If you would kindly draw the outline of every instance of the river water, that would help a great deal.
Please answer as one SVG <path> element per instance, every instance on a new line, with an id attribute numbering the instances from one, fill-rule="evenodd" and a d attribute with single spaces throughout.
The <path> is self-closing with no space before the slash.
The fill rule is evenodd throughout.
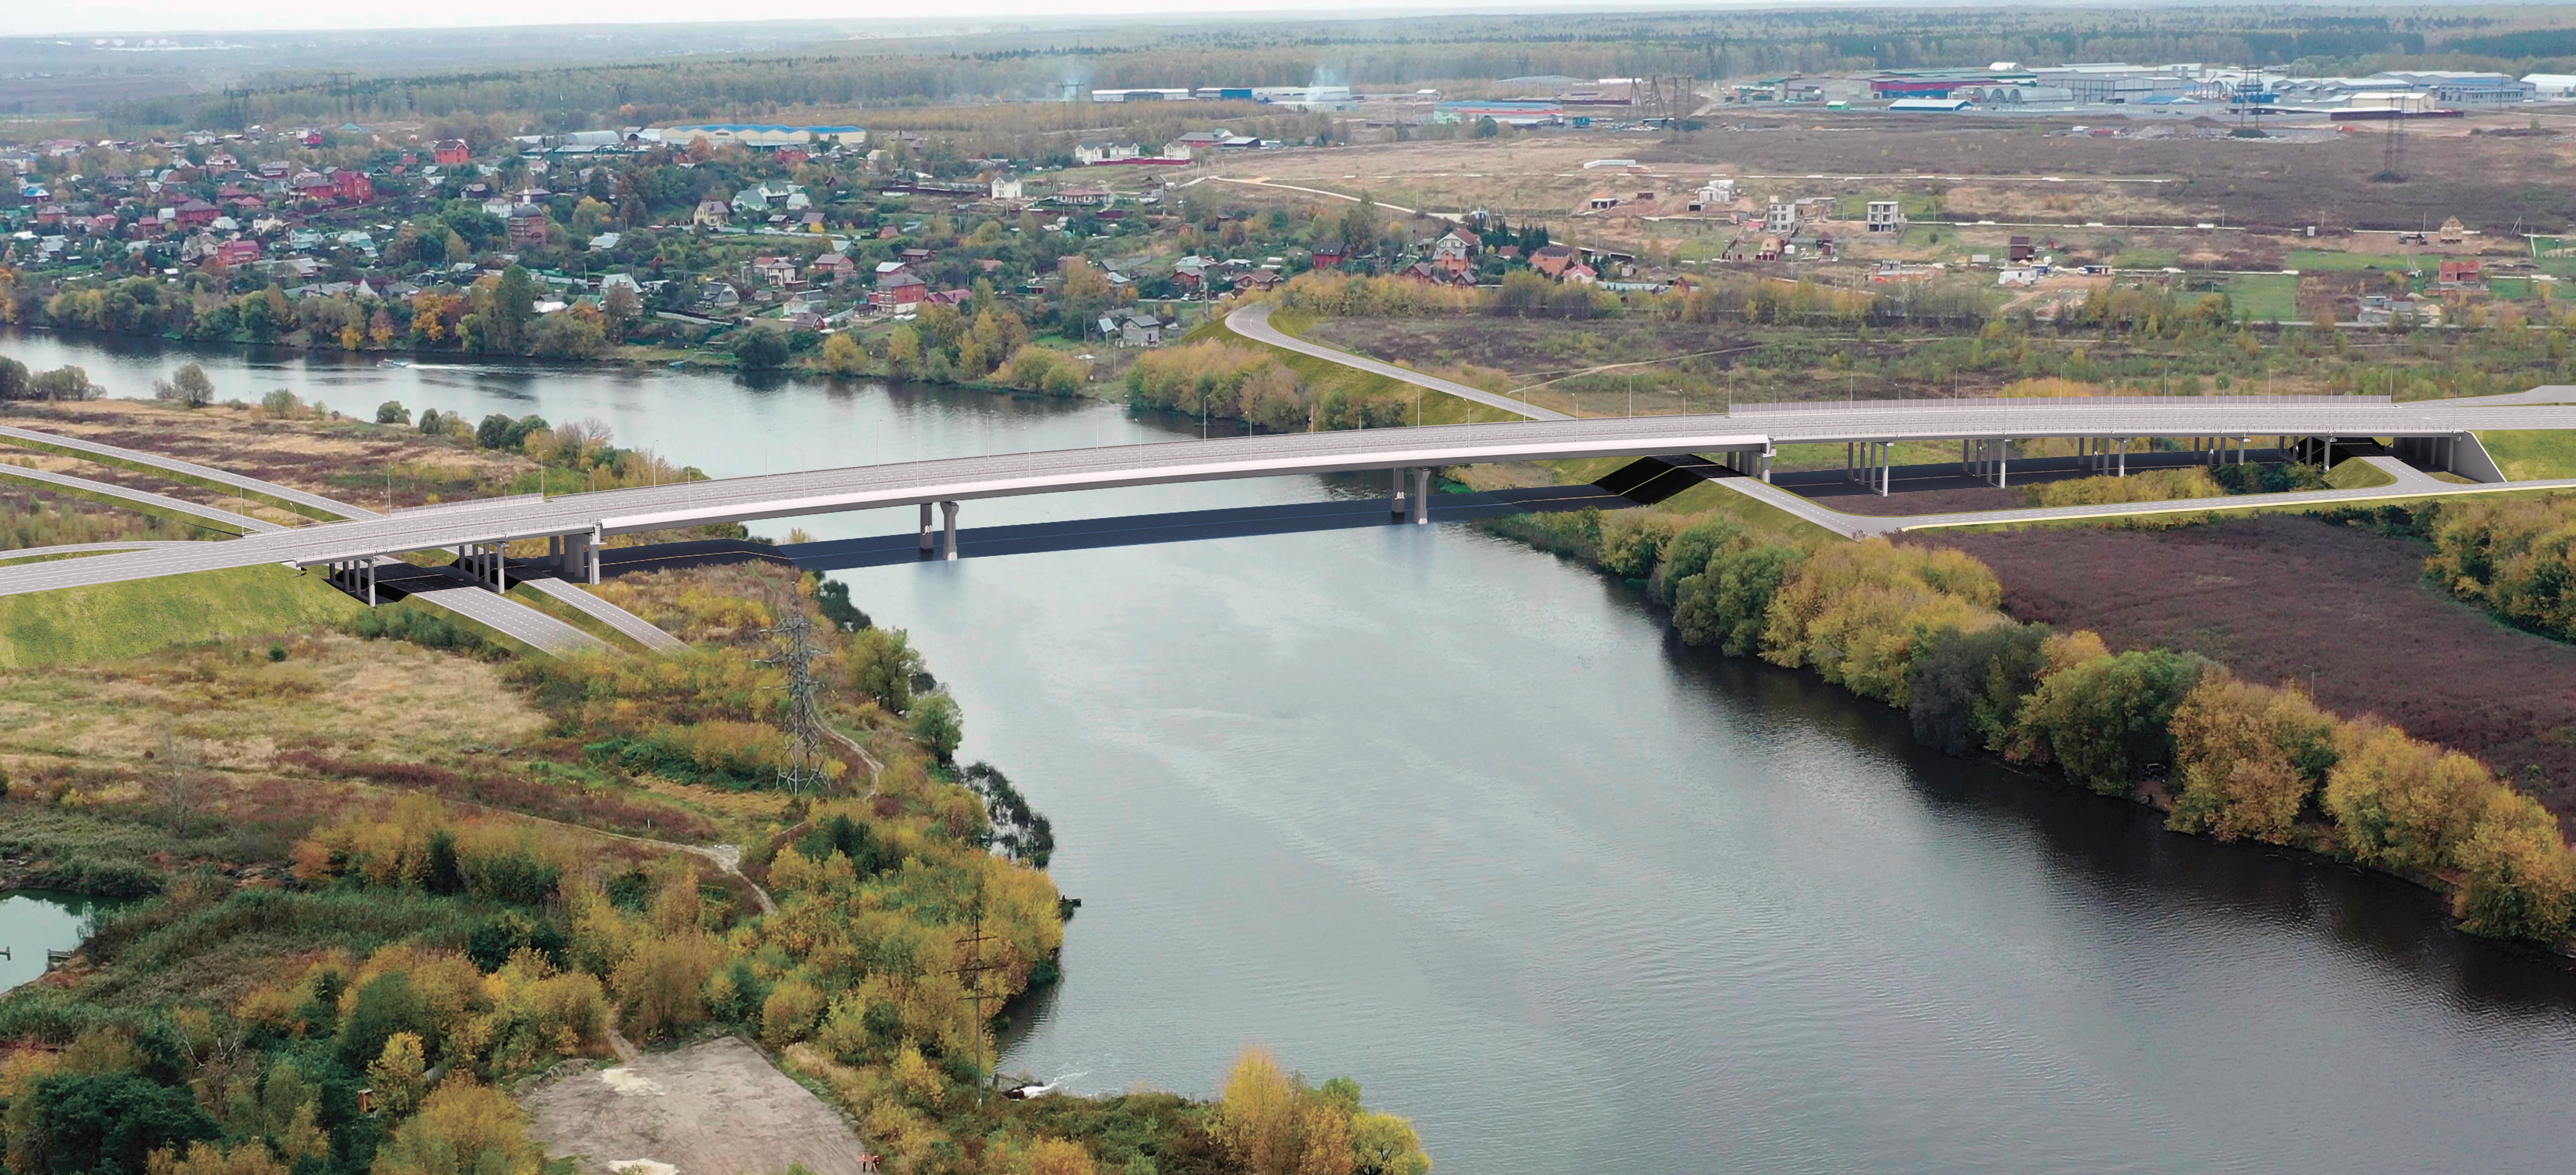
<path id="1" fill-rule="evenodd" d="M 1372 1104 L 1413 1118 L 1444 1172 L 2559 1170 L 2576 1136 L 2576 975 L 2560 962 L 2461 937 L 2422 890 L 2260 849 L 2167 835 L 2145 811 L 1912 747 L 1900 716 L 1796 674 L 1679 647 L 1629 591 L 1554 559 L 1456 527 L 1393 527 L 870 569 L 842 574 L 879 623 L 909 629 L 968 715 L 964 756 L 996 762 L 1057 824 L 1057 882 L 1085 904 L 1067 931 L 1065 983 L 1022 1016 L 1003 1063 L 1098 1093 L 1143 1084 L 1208 1095 L 1245 1042 L 1262 1041 L 1310 1077 L 1358 1076 Z M 219 351 L 197 354 L 229 397 L 281 386 L 360 412 L 389 397 L 416 409 L 596 418 L 719 476 L 793 467 L 1170 439 L 1197 429 L 1108 407 L 879 384 L 748 386 L 721 375 L 482 366 L 382 369 Z M 1294 478 L 965 504 L 965 543 L 980 524 L 1262 504 L 1377 491 L 1350 480 Z M 38 369 L 79 361 L 118 394 L 140 394 L 181 355 L 153 345 L 21 334 L 0 347 Z M 909 531 L 909 510 L 804 520 L 819 539 Z"/>

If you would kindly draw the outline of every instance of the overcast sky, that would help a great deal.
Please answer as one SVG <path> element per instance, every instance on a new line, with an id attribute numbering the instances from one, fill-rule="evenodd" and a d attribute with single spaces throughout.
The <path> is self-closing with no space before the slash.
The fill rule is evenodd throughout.
<path id="1" fill-rule="evenodd" d="M 1308 5 L 1278 0 L 1085 0 L 1072 6 L 1033 0 L 949 0 L 934 7 L 892 10 L 840 0 L 767 0 L 737 7 L 708 5 L 698 0 L 564 0 L 524 5 L 430 3 L 358 4 L 333 0 L 0 0 L 0 35 L 85 34 L 362 28 L 472 27 L 504 24 L 669 23 L 723 20 L 848 19 L 880 15 L 893 18 L 1017 16 L 1076 17 L 1156 13 L 1196 14 L 1251 10 L 1324 16 L 1385 15 L 1388 7 L 1338 1 Z M 1520 7 L 1525 4 L 1507 3 L 1483 7 Z"/>

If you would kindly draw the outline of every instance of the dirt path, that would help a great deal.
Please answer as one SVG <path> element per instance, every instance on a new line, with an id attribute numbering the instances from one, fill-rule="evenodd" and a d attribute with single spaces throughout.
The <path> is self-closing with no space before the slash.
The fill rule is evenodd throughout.
<path id="1" fill-rule="evenodd" d="M 775 914 L 779 910 L 771 895 L 741 872 L 739 866 L 742 854 L 742 846 L 730 844 L 699 846 L 607 831 L 468 800 L 448 799 L 449 804 L 479 808 L 483 810 L 599 836 L 613 838 L 699 856 L 717 865 L 720 870 L 741 880 L 751 891 L 764 914 Z"/>

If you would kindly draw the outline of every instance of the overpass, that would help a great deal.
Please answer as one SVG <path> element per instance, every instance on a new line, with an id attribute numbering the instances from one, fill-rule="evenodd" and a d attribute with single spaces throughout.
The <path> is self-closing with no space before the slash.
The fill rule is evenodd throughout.
<path id="1" fill-rule="evenodd" d="M 498 551 L 510 541 L 546 539 L 556 574 L 593 580 L 599 544 L 610 535 L 891 507 L 919 507 L 921 550 L 932 549 L 934 507 L 944 525 L 943 554 L 955 557 L 960 504 L 988 498 L 1252 477 L 1379 471 L 1397 472 L 1393 505 L 1423 522 L 1429 468 L 1477 463 L 1691 454 L 1708 456 L 1758 480 L 1783 444 L 1846 444 L 1851 473 L 1885 488 L 1890 447 L 1898 441 L 1958 441 L 1964 463 L 2008 483 L 2007 439 L 2092 437 L 2104 472 L 2114 472 L 2126 438 L 2203 437 L 2209 456 L 2242 452 L 2249 437 L 2383 437 L 2469 451 L 2472 430 L 2576 429 L 2576 407 L 2550 404 L 2487 405 L 2356 397 L 2124 397 L 2093 399 L 1936 400 L 1742 406 L 1736 414 L 1568 419 L 1194 440 L 873 465 L 563 495 L 488 499 L 379 515 L 350 509 L 346 520 L 251 534 L 230 540 L 0 567 L 0 594 L 42 591 L 265 563 L 331 568 L 346 581 L 388 556 L 447 548 L 488 587 L 506 588 L 509 572 Z"/>

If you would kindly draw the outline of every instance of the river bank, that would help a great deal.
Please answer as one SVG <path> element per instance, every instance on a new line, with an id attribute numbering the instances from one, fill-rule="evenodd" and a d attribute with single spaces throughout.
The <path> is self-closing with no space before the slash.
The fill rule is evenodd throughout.
<path id="1" fill-rule="evenodd" d="M 2089 629 L 2060 632 L 2003 615 L 2004 588 L 1986 565 L 1955 549 L 1872 540 L 1851 545 L 1744 510 L 1717 486 L 1704 486 L 1665 505 L 1618 514 L 1525 515 L 1478 524 L 1626 580 L 1666 609 L 1682 641 L 1817 674 L 1854 694 L 1905 710 L 1918 741 L 1952 755 L 1989 753 L 2021 767 L 2055 767 L 2069 782 L 2163 812 L 2169 830 L 2269 843 L 2383 871 L 2444 895 L 2467 933 L 2532 942 L 2563 955 L 2576 953 L 2567 933 L 2576 909 L 2576 864 L 2556 814 L 2473 758 L 2410 737 L 2374 716 L 2347 719 L 2315 707 L 2304 685 L 2245 682 L 2203 655 L 2132 645 L 2116 653 Z M 2156 580 L 2154 564 L 2131 564 L 2130 573 Z"/>

